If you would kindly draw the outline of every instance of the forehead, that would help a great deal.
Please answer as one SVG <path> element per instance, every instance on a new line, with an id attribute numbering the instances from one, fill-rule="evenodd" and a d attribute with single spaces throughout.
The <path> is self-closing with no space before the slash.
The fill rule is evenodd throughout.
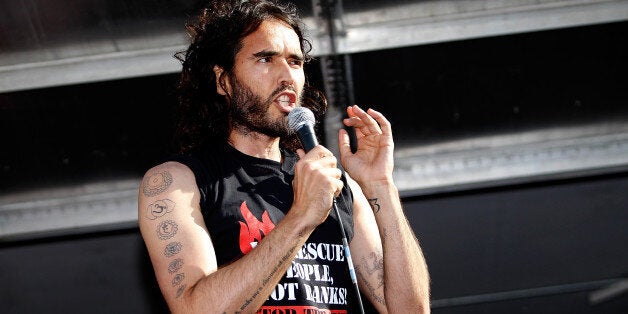
<path id="1" fill-rule="evenodd" d="M 301 50 L 299 37 L 293 29 L 286 23 L 275 19 L 270 19 L 262 22 L 257 30 L 245 37 L 242 42 L 243 44 L 242 48 L 240 52 L 246 54 L 256 53 L 262 51 L 273 51 L 281 53 L 283 52 L 287 53 L 300 55 L 302 54 Z"/>

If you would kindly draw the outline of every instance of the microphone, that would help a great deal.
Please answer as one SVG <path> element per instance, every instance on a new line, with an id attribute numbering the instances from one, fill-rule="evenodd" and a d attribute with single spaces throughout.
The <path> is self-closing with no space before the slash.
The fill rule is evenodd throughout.
<path id="1" fill-rule="evenodd" d="M 292 132 L 296 132 L 301 142 L 306 153 L 318 144 L 314 130 L 315 119 L 314 115 L 310 109 L 303 107 L 295 107 L 288 115 L 288 122 L 289 128 Z M 337 217 L 340 231 L 341 230 L 343 246 L 351 280 L 354 286 L 356 295 L 357 303 L 359 305 L 360 313 L 364 314 L 365 313 L 363 304 L 359 290 L 357 279 L 352 259 L 346 234 L 338 208 L 336 198 L 333 198 L 333 208 Z"/>
<path id="2" fill-rule="evenodd" d="M 305 151 L 307 152 L 316 146 L 318 143 L 314 130 L 315 119 L 314 115 L 310 109 L 303 107 L 295 107 L 288 115 L 288 122 L 289 128 L 292 132 L 296 132 L 300 140 Z"/>

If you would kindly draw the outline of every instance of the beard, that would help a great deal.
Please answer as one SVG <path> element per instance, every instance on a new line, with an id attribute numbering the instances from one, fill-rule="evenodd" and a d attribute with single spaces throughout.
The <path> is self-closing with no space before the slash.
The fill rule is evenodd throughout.
<path id="1" fill-rule="evenodd" d="M 270 137 L 286 137 L 291 134 L 287 121 L 287 117 L 282 117 L 278 119 L 271 117 L 268 113 L 268 109 L 272 106 L 277 95 L 285 90 L 295 90 L 290 86 L 282 86 L 276 89 L 267 99 L 263 99 L 260 95 L 254 93 L 250 88 L 239 81 L 234 74 L 231 78 L 233 89 L 233 95 L 231 98 L 230 113 L 232 128 L 237 129 L 244 133 L 254 132 L 266 135 Z M 299 100 L 301 95 L 298 95 Z M 301 102 L 297 100 L 297 103 Z"/>

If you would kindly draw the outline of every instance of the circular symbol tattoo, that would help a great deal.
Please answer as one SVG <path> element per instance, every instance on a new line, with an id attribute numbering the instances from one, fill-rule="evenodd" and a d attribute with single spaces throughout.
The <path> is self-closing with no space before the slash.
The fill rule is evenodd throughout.
<path id="1" fill-rule="evenodd" d="M 174 273 L 180 270 L 183 265 L 183 260 L 181 259 L 175 259 L 169 264 L 168 269 L 169 273 L 173 274 Z"/>
<path id="2" fill-rule="evenodd" d="M 170 185 L 173 181 L 172 175 L 169 172 L 165 171 L 163 172 L 157 173 L 150 176 L 146 179 L 143 185 L 143 191 L 144 195 L 149 196 L 154 196 L 166 190 Z"/>
<path id="3" fill-rule="evenodd" d="M 186 285 L 184 285 L 180 286 L 177 290 L 176 294 L 176 298 L 179 298 L 183 293 L 185 291 Z"/>
<path id="4" fill-rule="evenodd" d="M 172 281 L 172 286 L 176 286 L 180 284 L 182 284 L 181 283 L 185 277 L 184 273 L 180 273 L 176 275 L 175 275 Z"/>
<path id="5" fill-rule="evenodd" d="M 148 206 L 147 210 L 146 217 L 152 220 L 165 215 L 173 210 L 175 206 L 175 203 L 169 199 L 164 199 L 162 200 L 158 200 Z"/>
<path id="6" fill-rule="evenodd" d="M 162 240 L 166 240 L 171 238 L 176 234 L 178 229 L 178 225 L 173 221 L 172 220 L 169 220 L 162 222 L 158 227 L 157 233 L 158 237 Z"/>
<path id="7" fill-rule="evenodd" d="M 168 244 L 167 245 L 164 250 L 164 255 L 167 257 L 171 257 L 177 254 L 181 251 L 182 247 L 182 244 L 179 242 L 172 242 Z"/>

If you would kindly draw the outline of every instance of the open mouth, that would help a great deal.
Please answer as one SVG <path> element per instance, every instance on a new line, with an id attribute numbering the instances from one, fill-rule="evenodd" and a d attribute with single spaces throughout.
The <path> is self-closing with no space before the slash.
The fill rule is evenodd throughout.
<path id="1" fill-rule="evenodd" d="M 292 107 L 295 105 L 296 101 L 296 94 L 289 92 L 283 92 L 276 98 L 276 102 L 282 107 L 287 109 L 288 107 Z"/>
<path id="2" fill-rule="evenodd" d="M 277 100 L 281 105 L 288 106 L 291 102 L 290 97 L 287 95 L 283 95 L 279 97 L 278 96 Z"/>

